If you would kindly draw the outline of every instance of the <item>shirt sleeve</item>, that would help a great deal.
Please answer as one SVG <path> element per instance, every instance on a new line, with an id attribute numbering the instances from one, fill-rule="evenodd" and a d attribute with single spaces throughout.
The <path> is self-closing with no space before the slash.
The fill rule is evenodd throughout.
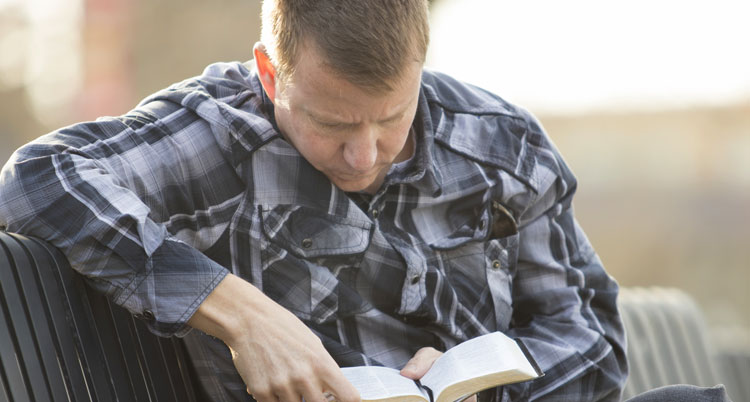
<path id="1" fill-rule="evenodd" d="M 170 233 L 181 221 L 195 230 L 194 210 L 206 210 L 232 196 L 233 186 L 220 184 L 210 178 L 234 176 L 234 171 L 223 162 L 208 125 L 188 111 L 168 102 L 156 102 L 118 118 L 106 118 L 65 128 L 42 137 L 16 151 L 0 173 L 0 225 L 11 231 L 42 238 L 62 250 L 73 268 L 85 276 L 90 285 L 146 322 L 152 332 L 162 336 L 183 335 L 189 330 L 185 324 L 205 298 L 228 273 L 226 269 Z M 219 226 L 207 215 L 200 224 Z"/>
<path id="2" fill-rule="evenodd" d="M 546 375 L 534 381 L 504 387 L 504 400 L 550 400 L 571 401 L 618 400 L 627 376 L 626 349 L 624 330 L 616 303 L 618 284 L 607 273 L 574 216 L 572 201 L 576 188 L 576 179 L 540 127 L 531 119 L 533 125 L 531 131 L 539 133 L 540 145 L 537 149 L 537 177 L 540 183 L 538 195 L 519 219 L 519 256 L 516 276 L 513 283 L 513 316 L 509 336 L 520 338 L 526 344 Z"/>

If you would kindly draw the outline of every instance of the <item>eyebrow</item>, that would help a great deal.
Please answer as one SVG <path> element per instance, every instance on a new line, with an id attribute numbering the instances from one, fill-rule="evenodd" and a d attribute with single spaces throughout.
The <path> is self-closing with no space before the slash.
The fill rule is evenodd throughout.
<path id="1" fill-rule="evenodd" d="M 341 125 L 343 126 L 348 125 L 352 125 L 357 124 L 346 121 L 341 121 L 334 117 L 325 117 L 318 114 L 306 108 L 305 111 L 309 117 L 310 117 L 314 120 L 319 123 L 333 125 Z"/>

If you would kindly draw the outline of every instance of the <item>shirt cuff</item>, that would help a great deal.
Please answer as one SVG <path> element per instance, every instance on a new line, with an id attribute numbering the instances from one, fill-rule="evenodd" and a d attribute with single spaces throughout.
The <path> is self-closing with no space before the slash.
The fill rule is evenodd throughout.
<path id="1" fill-rule="evenodd" d="M 226 268 L 215 262 L 194 248 L 176 240 L 166 239 L 153 253 L 146 263 L 146 269 L 143 275 L 138 275 L 127 291 L 120 294 L 114 302 L 128 309 L 135 317 L 144 321 L 151 332 L 162 337 L 176 336 L 180 337 L 185 335 L 192 329 L 185 324 L 206 298 L 229 272 Z"/>

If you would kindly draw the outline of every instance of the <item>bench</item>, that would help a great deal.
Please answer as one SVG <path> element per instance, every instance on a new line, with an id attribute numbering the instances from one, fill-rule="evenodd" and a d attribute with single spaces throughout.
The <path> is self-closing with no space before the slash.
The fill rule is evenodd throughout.
<path id="1" fill-rule="evenodd" d="M 133 319 L 127 311 L 109 303 L 106 298 L 92 291 L 70 267 L 62 254 L 56 249 L 41 241 L 9 233 L 0 232 L 0 372 L 0 402 L 52 401 L 113 401 L 193 402 L 202 400 L 193 384 L 191 372 L 181 340 L 174 338 L 160 338 L 150 333 L 140 321 Z"/>
<path id="2" fill-rule="evenodd" d="M 160 338 L 152 335 L 140 321 L 134 319 L 123 309 L 109 303 L 107 299 L 91 290 L 70 267 L 62 254 L 45 242 L 11 233 L 0 232 L 0 402 L 53 401 L 120 401 L 187 402 L 204 401 L 193 380 L 194 376 L 181 341 L 176 338 Z M 672 289 L 642 289 L 623 289 L 620 304 L 628 334 L 631 371 L 624 396 L 628 397 L 658 386 L 677 383 L 711 386 L 723 381 L 735 401 L 750 400 L 749 387 L 742 377 L 750 374 L 750 355 L 732 362 L 738 367 L 732 372 L 740 375 L 730 383 L 721 375 L 721 366 L 709 346 L 704 322 L 696 305 L 685 293 Z"/>
<path id="3" fill-rule="evenodd" d="M 750 352 L 746 350 L 723 349 L 724 345 L 714 345 L 708 335 L 708 325 L 695 301 L 686 292 L 673 288 L 652 287 L 646 288 L 621 288 L 618 303 L 626 330 L 628 342 L 627 353 L 630 366 L 630 374 L 623 393 L 625 399 L 654 388 L 672 384 L 687 384 L 710 387 L 723 382 L 732 401 L 750 401 Z"/>

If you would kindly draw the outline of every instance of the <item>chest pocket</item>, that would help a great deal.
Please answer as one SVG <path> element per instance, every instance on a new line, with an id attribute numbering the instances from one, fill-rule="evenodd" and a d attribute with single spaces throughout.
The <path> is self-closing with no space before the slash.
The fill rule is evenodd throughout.
<path id="1" fill-rule="evenodd" d="M 507 330 L 512 316 L 512 287 L 515 274 L 518 255 L 518 230 L 516 222 L 511 213 L 502 205 L 493 201 L 488 205 L 484 205 L 473 218 L 469 220 L 458 230 L 430 244 L 437 252 L 446 276 L 454 289 L 460 302 L 465 305 L 488 330 Z"/>
<path id="2" fill-rule="evenodd" d="M 349 315 L 363 308 L 364 302 L 353 290 L 354 286 L 344 278 L 356 277 L 346 272 L 356 269 L 369 246 L 372 234 L 372 222 L 331 215 L 316 209 L 298 206 L 282 205 L 261 210 L 262 232 L 261 259 L 263 271 L 263 290 L 268 296 L 300 317 L 319 323 L 342 316 Z"/>
<path id="3" fill-rule="evenodd" d="M 358 220 L 329 214 L 312 208 L 292 206 L 278 206 L 272 209 L 262 211 L 262 220 L 264 235 L 272 242 L 302 258 L 309 259 L 340 255 L 359 254 L 363 253 L 369 245 L 372 229 L 372 223 L 364 220 Z"/>

